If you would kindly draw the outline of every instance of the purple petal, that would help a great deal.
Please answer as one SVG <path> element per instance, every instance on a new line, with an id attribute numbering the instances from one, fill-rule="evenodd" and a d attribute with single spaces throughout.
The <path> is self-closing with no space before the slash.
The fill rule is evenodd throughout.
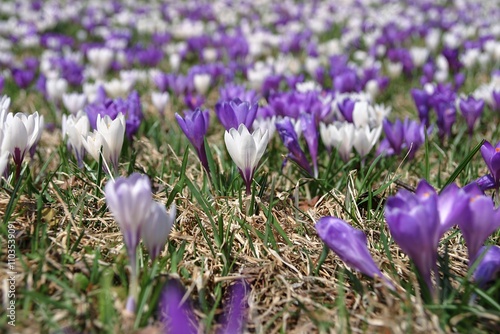
<path id="1" fill-rule="evenodd" d="M 198 324 L 188 301 L 183 302 L 184 290 L 180 282 L 174 279 L 170 279 L 161 293 L 159 307 L 160 313 L 160 317 L 165 329 L 165 333 L 172 333 L 195 334 L 197 333 Z"/>

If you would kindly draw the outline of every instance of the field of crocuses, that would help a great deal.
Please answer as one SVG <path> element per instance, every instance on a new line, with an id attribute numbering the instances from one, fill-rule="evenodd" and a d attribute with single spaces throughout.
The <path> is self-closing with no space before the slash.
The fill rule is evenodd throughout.
<path id="1" fill-rule="evenodd" d="M 500 14 L 499 0 L 433 1 L 429 0 L 199 1 L 3 0 L 0 4 L 0 227 L 1 332 L 20 333 L 412 333 L 500 333 Z"/>

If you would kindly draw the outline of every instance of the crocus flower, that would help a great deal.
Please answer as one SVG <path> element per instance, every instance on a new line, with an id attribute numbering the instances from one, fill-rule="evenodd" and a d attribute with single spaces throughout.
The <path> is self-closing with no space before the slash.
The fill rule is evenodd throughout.
<path id="1" fill-rule="evenodd" d="M 460 99 L 459 106 L 460 110 L 466 121 L 468 128 L 469 136 L 472 136 L 475 123 L 480 118 L 484 108 L 484 101 L 480 99 L 476 100 L 474 97 L 470 96 L 466 99 Z"/>
<path id="2" fill-rule="evenodd" d="M 313 116 L 310 114 L 302 114 L 300 120 L 301 118 L 302 133 L 306 141 L 309 151 L 313 165 L 313 169 L 314 177 L 317 178 L 318 176 L 318 166 L 317 162 L 318 148 L 318 131 L 316 123 Z"/>
<path id="3" fill-rule="evenodd" d="M 468 206 L 467 219 L 460 220 L 458 224 L 465 240 L 467 246 L 469 258 L 469 265 L 472 265 L 478 257 L 480 253 L 480 249 L 489 236 L 500 227 L 500 209 L 495 209 L 493 201 L 491 198 L 485 195 L 479 195 L 480 192 L 478 188 L 469 198 Z"/>
<path id="4" fill-rule="evenodd" d="M 243 280 L 238 280 L 235 284 L 230 287 L 229 294 L 229 303 L 225 305 L 225 309 L 224 311 L 221 330 L 216 333 L 220 334 L 238 334 L 243 333 L 245 322 L 245 312 L 247 308 L 247 299 L 249 287 L 247 283 Z"/>
<path id="5" fill-rule="evenodd" d="M 232 128 L 237 129 L 240 124 L 244 124 L 247 129 L 251 128 L 257 114 L 258 105 L 257 103 L 251 104 L 248 102 L 244 102 L 237 98 L 229 101 L 218 102 L 215 106 L 215 111 L 218 118 L 222 125 L 228 130 Z"/>
<path id="6" fill-rule="evenodd" d="M 63 104 L 65 107 L 71 114 L 76 115 L 79 111 L 83 109 L 87 102 L 87 98 L 85 94 L 75 93 L 64 93 L 62 96 L 62 100 Z"/>
<path id="7" fill-rule="evenodd" d="M 486 287 L 488 283 L 493 281 L 497 278 L 497 274 L 500 273 L 500 247 L 495 245 L 490 246 L 484 246 L 480 248 L 479 252 L 481 260 L 477 266 L 475 271 L 473 275 L 474 281 L 482 288 Z"/>
<path id="8" fill-rule="evenodd" d="M 90 155 L 98 162 L 101 153 L 106 164 L 111 164 L 116 175 L 118 171 L 119 159 L 124 141 L 125 129 L 125 117 L 121 113 L 113 120 L 107 115 L 103 117 L 99 114 L 97 117 L 97 128 L 94 132 L 82 137 L 82 144 Z M 111 169 L 106 171 L 111 174 Z"/>
<path id="9" fill-rule="evenodd" d="M 210 74 L 206 73 L 198 73 L 200 74 L 195 74 L 193 77 L 193 84 L 195 89 L 198 94 L 202 96 L 206 94 L 210 86 L 211 80 L 212 80 Z"/>
<path id="10" fill-rule="evenodd" d="M 420 89 L 414 88 L 412 89 L 411 90 L 411 94 L 417 109 L 420 120 L 423 123 L 427 126 L 429 126 L 429 113 L 430 109 L 429 102 L 429 96 L 428 92 L 424 89 Z"/>
<path id="11" fill-rule="evenodd" d="M 432 271 L 436 272 L 437 267 L 437 250 L 440 238 L 444 232 L 444 228 L 440 225 L 440 218 L 438 208 L 438 197 L 434 189 L 423 179 L 417 187 L 415 194 L 404 189 L 399 191 L 395 196 L 388 198 L 385 210 L 385 216 L 392 236 L 401 248 L 413 261 L 430 291 L 434 291 L 432 285 L 431 275 Z"/>
<path id="12" fill-rule="evenodd" d="M 176 209 L 175 204 L 171 205 L 168 214 L 165 207 L 162 203 L 153 202 L 150 209 L 147 221 L 143 224 L 142 224 L 140 233 L 152 260 L 154 260 L 160 253 L 164 246 L 175 221 L 176 215 Z"/>
<path id="13" fill-rule="evenodd" d="M 269 140 L 269 135 L 266 129 L 264 132 L 259 129 L 250 134 L 247 128 L 244 124 L 240 124 L 237 131 L 234 127 L 225 132 L 224 140 L 229 154 L 237 166 L 245 182 L 247 195 L 251 194 L 251 183 L 253 179 L 253 175 L 266 148 Z"/>
<path id="14" fill-rule="evenodd" d="M 159 308 L 160 318 L 164 326 L 164 333 L 174 334 L 172 333 L 194 334 L 198 333 L 198 324 L 189 300 L 183 301 L 185 292 L 181 283 L 174 279 L 170 279 L 166 284 L 160 296 Z"/>
<path id="15" fill-rule="evenodd" d="M 281 121 L 276 123 L 276 129 L 277 129 L 281 139 L 289 152 L 283 164 L 284 165 L 289 157 L 291 159 L 295 162 L 308 173 L 312 176 L 313 172 L 310 165 L 304 152 L 300 146 L 297 134 L 292 123 L 288 117 L 286 117 Z"/>
<path id="16" fill-rule="evenodd" d="M 82 137 L 86 137 L 90 129 L 89 121 L 87 116 L 81 109 L 77 114 L 68 116 L 64 115 L 62 117 L 62 133 L 63 139 L 66 139 L 68 146 L 69 150 L 71 150 L 75 156 L 77 163 L 79 167 L 83 167 L 83 159 L 85 151 L 82 141 Z"/>
<path id="17" fill-rule="evenodd" d="M 481 148 L 481 153 L 484 160 L 490 172 L 492 178 L 495 184 L 495 187 L 498 189 L 500 185 L 500 142 L 498 142 L 494 148 L 489 141 L 485 141 Z"/>
<path id="18" fill-rule="evenodd" d="M 202 165 L 207 172 L 209 172 L 208 162 L 204 144 L 204 139 L 209 127 L 209 112 L 210 111 L 206 110 L 197 109 L 193 111 L 189 111 L 185 112 L 185 117 L 183 118 L 178 114 L 175 115 L 179 125 L 182 130 L 195 149 L 199 159 L 201 161 Z"/>
<path id="19" fill-rule="evenodd" d="M 325 146 L 330 152 L 331 148 L 336 148 L 342 160 L 345 162 L 349 161 L 351 157 L 351 154 L 354 142 L 355 128 L 352 123 L 342 122 L 334 122 L 334 123 L 327 125 L 320 123 L 320 133 L 322 141 Z"/>
<path id="20" fill-rule="evenodd" d="M 48 100 L 53 101 L 51 102 L 57 103 L 62 100 L 63 94 L 67 91 L 68 87 L 68 84 L 66 80 L 62 78 L 51 78 L 46 81 L 46 88 L 47 96 Z"/>
<path id="21" fill-rule="evenodd" d="M 163 116 L 165 112 L 165 109 L 169 101 L 170 97 L 169 93 L 167 92 L 152 92 L 151 95 L 151 100 L 153 105 L 158 112 Z"/>
<path id="22" fill-rule="evenodd" d="M 367 124 L 366 126 L 357 128 L 355 129 L 353 146 L 362 159 L 366 156 L 376 144 L 380 136 L 382 128 L 381 126 L 371 129 Z"/>
<path id="23" fill-rule="evenodd" d="M 180 282 L 175 279 L 170 279 L 166 284 L 160 296 L 159 307 L 159 317 L 164 327 L 164 333 L 178 333 L 197 334 L 199 325 L 189 299 L 184 300 L 185 290 Z M 249 287 L 245 281 L 241 280 L 230 287 L 228 298 L 229 302 L 225 307 L 224 313 L 222 315 L 222 326 L 217 334 L 240 334 L 244 332 L 245 318 L 245 313 L 247 305 L 247 299 Z"/>
<path id="24" fill-rule="evenodd" d="M 456 120 L 456 107 L 451 103 L 439 103 L 436 108 L 437 118 L 436 122 L 438 126 L 440 139 L 446 136 L 451 136 L 452 127 Z"/>
<path id="25" fill-rule="evenodd" d="M 375 263 L 368 249 L 366 235 L 360 230 L 354 228 L 344 221 L 338 218 L 329 216 L 321 218 L 316 224 L 315 227 L 319 236 L 327 246 L 331 249 L 349 266 L 357 270 L 370 277 L 379 276 L 389 287 L 394 288 L 393 284 L 383 275 L 378 267 Z"/>
<path id="26" fill-rule="evenodd" d="M 33 158 L 38 142 L 41 137 L 44 124 L 44 117 L 36 112 L 33 114 L 27 115 L 23 113 L 5 113 L 6 109 L 3 113 L 2 117 L 4 121 L 3 126 L 3 137 L 1 151 L 4 152 L 10 152 L 17 167 L 16 174 L 18 177 L 21 171 L 21 166 L 26 154 L 28 151 Z"/>
<path id="27" fill-rule="evenodd" d="M 135 304 L 138 292 L 137 279 L 136 250 L 140 240 L 140 236 L 142 225 L 146 223 L 149 216 L 150 209 L 153 204 L 151 186 L 149 178 L 145 175 L 135 173 L 127 177 L 120 177 L 113 181 L 108 182 L 105 187 L 105 192 L 106 202 L 109 208 L 120 228 L 124 237 L 124 242 L 126 246 L 131 266 L 131 278 L 129 296 L 127 303 L 127 311 L 135 312 Z"/>

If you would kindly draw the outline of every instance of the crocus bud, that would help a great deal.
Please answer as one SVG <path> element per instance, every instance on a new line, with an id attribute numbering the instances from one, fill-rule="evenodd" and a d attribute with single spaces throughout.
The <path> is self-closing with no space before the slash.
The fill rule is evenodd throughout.
<path id="1" fill-rule="evenodd" d="M 141 235 L 144 243 L 149 253 L 152 260 L 153 260 L 159 255 L 165 244 L 169 234 L 175 221 L 176 213 L 176 209 L 175 204 L 171 205 L 168 214 L 163 203 L 153 202 L 150 208 L 148 217 L 141 228 Z"/>
<path id="2" fill-rule="evenodd" d="M 208 109 L 203 111 L 199 108 L 193 111 L 189 111 L 185 113 L 185 117 L 183 118 L 178 114 L 175 115 L 179 126 L 195 149 L 199 159 L 203 166 L 208 173 L 209 171 L 208 161 L 204 144 L 204 139 L 209 127 L 209 113 Z"/>
<path id="3" fill-rule="evenodd" d="M 495 245 L 491 246 L 483 246 L 479 251 L 480 257 L 481 259 L 473 275 L 474 280 L 480 288 L 485 288 L 489 282 L 495 281 L 500 270 L 500 247 Z"/>
<path id="4" fill-rule="evenodd" d="M 367 247 L 366 235 L 361 231 L 354 228 L 344 221 L 338 218 L 329 216 L 321 218 L 316 224 L 315 227 L 319 236 L 327 246 L 331 249 L 349 266 L 355 269 L 370 277 L 379 276 L 390 288 L 394 288 L 393 284 L 383 275 L 378 267 L 375 263 Z"/>

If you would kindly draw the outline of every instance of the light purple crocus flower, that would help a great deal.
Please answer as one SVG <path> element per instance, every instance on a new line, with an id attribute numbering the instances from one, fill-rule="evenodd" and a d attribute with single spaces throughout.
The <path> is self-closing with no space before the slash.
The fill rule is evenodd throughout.
<path id="1" fill-rule="evenodd" d="M 338 218 L 330 216 L 322 217 L 316 224 L 315 227 L 319 236 L 327 246 L 331 249 L 349 266 L 357 270 L 370 277 L 378 276 L 392 289 L 394 288 L 393 284 L 383 275 L 378 267 L 375 263 L 367 247 L 367 242 L 366 235 L 360 230 L 354 228 L 344 221 Z"/>
<path id="2" fill-rule="evenodd" d="M 183 118 L 178 114 L 175 115 L 179 125 L 182 130 L 195 149 L 199 159 L 207 173 L 209 172 L 208 160 L 207 157 L 204 144 L 204 139 L 209 127 L 209 113 L 208 109 L 203 111 L 199 108 L 193 111 L 189 111 L 185 112 L 185 117 Z"/>
<path id="3" fill-rule="evenodd" d="M 438 208 L 438 196 L 434 189 L 423 179 L 418 185 L 415 194 L 404 189 L 399 191 L 396 195 L 388 198 L 385 210 L 385 216 L 392 236 L 401 248 L 413 261 L 430 291 L 434 294 L 434 291 L 431 278 L 431 273 L 437 271 L 437 250 L 440 239 L 445 229 L 440 223 L 440 218 Z"/>
<path id="4" fill-rule="evenodd" d="M 294 161 L 308 173 L 312 176 L 313 172 L 304 152 L 300 146 L 297 134 L 292 123 L 289 118 L 285 117 L 282 121 L 276 123 L 276 129 L 277 129 L 281 139 L 287 148 L 289 152 L 286 159 L 283 163 L 283 167 L 285 165 L 288 158 L 292 159 Z"/>
<path id="5" fill-rule="evenodd" d="M 244 124 L 249 130 L 251 128 L 257 114 L 258 104 L 256 103 L 251 104 L 250 102 L 242 101 L 238 98 L 228 101 L 218 102 L 215 106 L 215 111 L 217 116 L 219 120 L 228 132 L 231 128 L 238 129 L 240 124 Z"/>
<path id="6" fill-rule="evenodd" d="M 460 110 L 466 121 L 468 128 L 469 136 L 472 136 L 473 132 L 474 126 L 477 121 L 481 116 L 485 105 L 484 100 L 478 99 L 477 101 L 474 97 L 470 96 L 466 99 L 460 99 L 459 106 Z"/>
<path id="7" fill-rule="evenodd" d="M 142 226 L 148 218 L 153 201 L 150 181 L 147 176 L 138 173 L 134 173 L 128 177 L 120 177 L 113 181 L 108 182 L 105 187 L 105 192 L 106 202 L 109 208 L 120 228 L 124 237 L 124 242 L 126 246 L 131 266 L 131 273 L 129 297 L 127 301 L 127 310 L 131 312 L 135 312 L 135 305 L 138 292 L 137 277 L 136 254 L 136 250 L 140 240 L 140 234 Z"/>

